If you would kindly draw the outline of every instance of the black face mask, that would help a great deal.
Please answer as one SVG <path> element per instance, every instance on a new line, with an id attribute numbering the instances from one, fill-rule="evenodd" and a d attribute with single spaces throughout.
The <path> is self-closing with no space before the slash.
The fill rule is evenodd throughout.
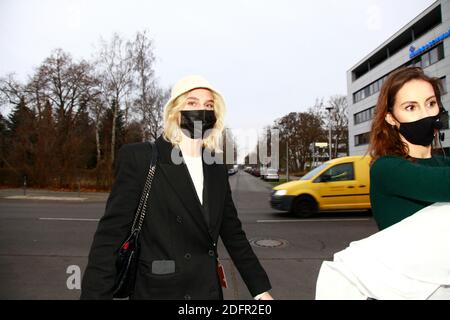
<path id="1" fill-rule="evenodd" d="M 206 110 L 189 110 L 181 111 L 181 119 L 180 126 L 184 134 L 192 139 L 199 139 L 203 138 L 205 131 L 213 128 L 216 122 L 215 114 L 213 110 Z"/>
<path id="2" fill-rule="evenodd" d="M 412 144 L 417 145 L 427 146 L 431 145 L 435 134 L 435 129 L 439 129 L 443 126 L 439 120 L 439 115 L 427 117 L 413 122 L 404 123 L 400 122 L 399 132 L 403 135 L 406 140 Z"/>

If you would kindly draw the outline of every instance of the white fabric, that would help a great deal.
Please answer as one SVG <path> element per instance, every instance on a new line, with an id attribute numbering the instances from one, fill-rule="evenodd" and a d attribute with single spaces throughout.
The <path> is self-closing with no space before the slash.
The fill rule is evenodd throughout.
<path id="1" fill-rule="evenodd" d="M 450 203 L 435 203 L 398 223 L 367 238 L 350 243 L 349 247 L 335 254 L 333 262 L 327 261 L 323 262 L 316 285 L 316 299 L 365 299 L 369 297 L 377 299 L 426 299 L 431 298 L 438 293 L 439 298 L 445 297 L 450 300 L 450 291 L 448 287 L 450 283 Z"/>
<path id="2" fill-rule="evenodd" d="M 184 159 L 188 169 L 190 175 L 195 187 L 195 189 L 201 204 L 203 204 L 203 167 L 202 158 L 201 156 L 195 157 L 183 156 Z"/>
<path id="3" fill-rule="evenodd" d="M 366 300 L 367 296 L 363 292 L 358 286 L 359 281 L 342 263 L 338 262 L 324 261 L 321 266 L 316 285 L 316 293 L 315 300 Z"/>
<path id="4" fill-rule="evenodd" d="M 264 292 L 260 294 L 259 294 L 253 298 L 255 299 L 253 300 L 260 300 L 262 296 L 266 293 L 268 292 Z"/>
<path id="5" fill-rule="evenodd" d="M 427 299 L 430 300 L 449 300 L 450 298 L 450 286 L 441 286 Z"/>

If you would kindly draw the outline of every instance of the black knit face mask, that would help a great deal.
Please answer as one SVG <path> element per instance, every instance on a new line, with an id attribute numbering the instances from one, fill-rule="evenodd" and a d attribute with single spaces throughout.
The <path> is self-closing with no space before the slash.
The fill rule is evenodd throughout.
<path id="1" fill-rule="evenodd" d="M 439 121 L 439 115 L 427 117 L 413 122 L 399 122 L 400 124 L 399 131 L 403 136 L 406 140 L 412 144 L 417 145 L 428 146 L 432 144 L 434 137 L 435 133 L 435 129 L 440 129 L 441 125 Z"/>
<path id="2" fill-rule="evenodd" d="M 181 111 L 181 119 L 180 126 L 184 134 L 192 139 L 200 139 L 204 138 L 205 131 L 213 128 L 216 122 L 215 114 L 213 110 L 206 110 L 187 110 Z"/>

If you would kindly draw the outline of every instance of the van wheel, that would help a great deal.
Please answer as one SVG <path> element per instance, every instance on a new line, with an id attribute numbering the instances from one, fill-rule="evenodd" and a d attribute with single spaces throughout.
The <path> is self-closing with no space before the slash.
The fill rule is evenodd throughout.
<path id="1" fill-rule="evenodd" d="M 318 207 L 317 203 L 312 197 L 308 196 L 301 196 L 297 198 L 296 198 L 293 204 L 291 212 L 297 216 L 302 218 L 306 218 L 309 217 L 318 212 Z"/>

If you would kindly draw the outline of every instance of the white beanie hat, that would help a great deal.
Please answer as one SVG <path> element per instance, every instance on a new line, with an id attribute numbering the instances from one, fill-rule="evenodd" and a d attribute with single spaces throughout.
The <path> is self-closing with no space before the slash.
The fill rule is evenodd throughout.
<path id="1" fill-rule="evenodd" d="M 176 83 L 172 89 L 170 98 L 164 107 L 164 114 L 168 114 L 167 113 L 170 107 L 172 107 L 174 100 L 183 94 L 197 88 L 203 88 L 208 89 L 217 94 L 219 100 L 218 102 L 225 108 L 226 108 L 224 100 L 222 94 L 218 91 L 203 77 L 199 75 L 191 75 L 183 78 Z"/>

